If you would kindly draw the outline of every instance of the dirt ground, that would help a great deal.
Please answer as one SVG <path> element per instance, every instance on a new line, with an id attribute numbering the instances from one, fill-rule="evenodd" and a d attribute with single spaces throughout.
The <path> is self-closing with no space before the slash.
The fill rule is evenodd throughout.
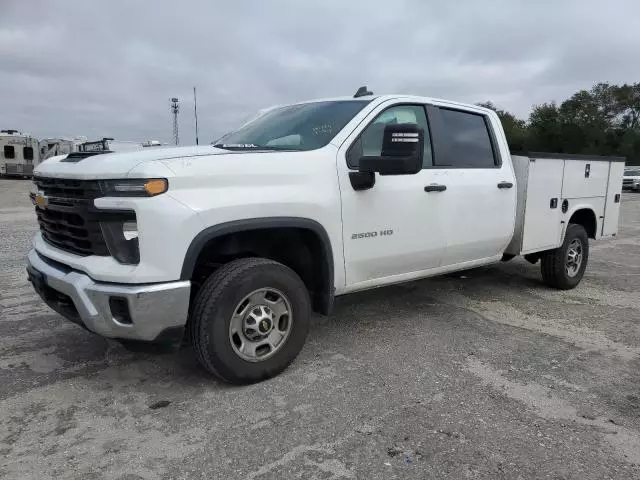
<path id="1" fill-rule="evenodd" d="M 260 384 L 242 388 L 223 385 L 205 374 L 187 349 L 171 356 L 134 353 L 72 325 L 44 306 L 25 279 L 24 260 L 37 225 L 27 196 L 29 181 L 0 180 L 0 478 L 15 479 L 306 479 L 531 479 L 640 479 L 640 194 L 624 194 L 619 239 L 593 243 L 587 276 L 576 290 L 561 293 L 542 286 L 538 267 L 519 260 L 491 267 L 340 298 L 331 318 L 316 318 L 302 355 L 282 376 Z"/>

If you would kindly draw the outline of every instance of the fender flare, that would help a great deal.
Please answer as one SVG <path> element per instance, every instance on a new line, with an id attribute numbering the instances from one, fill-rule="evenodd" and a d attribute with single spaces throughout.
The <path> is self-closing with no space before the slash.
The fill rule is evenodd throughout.
<path id="1" fill-rule="evenodd" d="M 333 252 L 329 235 L 323 226 L 315 220 L 301 217 L 267 217 L 263 218 L 252 218 L 232 221 L 219 224 L 206 228 L 196 235 L 189 245 L 184 259 L 180 277 L 181 280 L 190 280 L 194 270 L 198 257 L 207 243 L 214 239 L 228 234 L 246 231 L 276 228 L 297 228 L 309 230 L 316 234 L 320 240 L 325 271 L 323 272 L 327 278 L 325 286 L 326 291 L 322 292 L 322 313 L 328 314 L 332 307 L 334 298 L 334 261 Z"/>

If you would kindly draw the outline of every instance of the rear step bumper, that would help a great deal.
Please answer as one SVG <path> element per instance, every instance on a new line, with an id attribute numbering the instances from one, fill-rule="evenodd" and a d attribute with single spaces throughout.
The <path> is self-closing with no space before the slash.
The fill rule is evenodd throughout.
<path id="1" fill-rule="evenodd" d="M 28 254 L 27 274 L 36 291 L 47 304 L 51 308 L 66 318 L 101 336 L 122 340 L 157 342 L 173 341 L 175 336 L 181 336 L 187 320 L 190 295 L 190 281 L 181 281 L 141 285 L 105 283 L 95 281 L 85 274 L 42 256 L 33 249 Z"/>

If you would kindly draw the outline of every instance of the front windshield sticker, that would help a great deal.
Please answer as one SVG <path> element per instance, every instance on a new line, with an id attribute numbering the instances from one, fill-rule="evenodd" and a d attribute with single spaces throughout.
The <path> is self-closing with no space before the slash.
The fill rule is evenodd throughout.
<path id="1" fill-rule="evenodd" d="M 254 144 L 216 144 L 215 147 L 222 148 L 258 148 L 258 146 Z"/>

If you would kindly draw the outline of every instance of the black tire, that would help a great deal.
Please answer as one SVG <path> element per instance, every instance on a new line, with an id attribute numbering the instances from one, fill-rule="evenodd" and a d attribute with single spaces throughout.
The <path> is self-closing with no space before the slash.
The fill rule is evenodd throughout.
<path id="1" fill-rule="evenodd" d="M 289 268 L 277 262 L 260 258 L 244 258 L 227 263 L 214 272 L 205 282 L 196 296 L 188 328 L 192 345 L 198 360 L 207 370 L 226 382 L 237 384 L 245 384 L 258 382 L 279 374 L 289 366 L 301 350 L 308 334 L 311 312 L 309 294 L 304 284 L 297 274 Z M 286 295 L 292 310 L 290 331 L 282 346 L 269 358 L 255 362 L 245 360 L 234 350 L 229 333 L 231 318 L 240 301 L 254 291 L 263 288 L 271 288 L 276 289 Z"/>
<path id="2" fill-rule="evenodd" d="M 587 233 L 582 225 L 574 224 L 569 224 L 566 232 L 564 241 L 562 246 L 556 249 L 543 253 L 541 260 L 541 271 L 543 280 L 548 286 L 562 290 L 567 290 L 575 288 L 580 282 L 584 275 L 588 261 L 589 253 L 589 241 Z M 578 270 L 574 276 L 570 276 L 567 271 L 566 264 L 566 260 L 569 247 L 574 240 L 580 241 L 582 245 L 582 261 Z"/>

